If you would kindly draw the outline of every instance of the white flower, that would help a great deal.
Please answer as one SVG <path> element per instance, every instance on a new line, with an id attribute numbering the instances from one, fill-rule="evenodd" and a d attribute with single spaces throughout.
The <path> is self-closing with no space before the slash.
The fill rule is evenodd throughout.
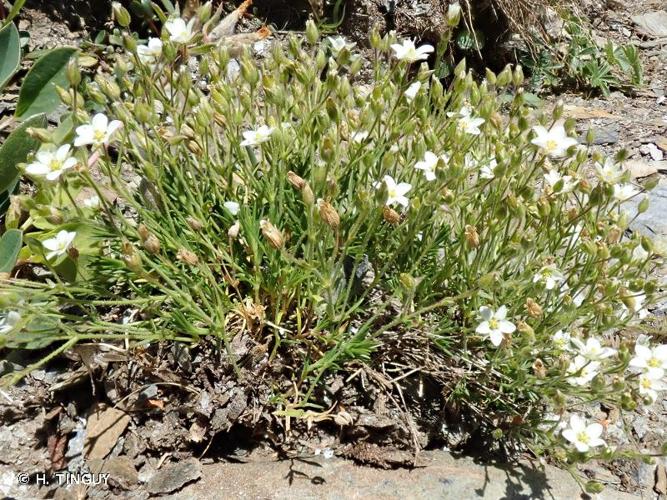
<path id="1" fill-rule="evenodd" d="M 423 160 L 416 163 L 415 165 L 415 169 L 422 170 L 427 181 L 432 181 L 436 179 L 435 170 L 440 159 L 440 158 L 430 151 L 427 151 L 424 156 Z"/>
<path id="2" fill-rule="evenodd" d="M 448 21 L 454 22 L 456 20 L 457 24 L 461 14 L 461 8 L 460 3 L 456 2 L 452 4 L 449 4 L 447 13 L 447 17 Z"/>
<path id="3" fill-rule="evenodd" d="M 76 236 L 76 232 L 71 232 L 64 230 L 60 230 L 54 238 L 47 239 L 42 242 L 44 248 L 50 252 L 46 255 L 46 259 L 48 260 L 65 254 L 72 244 Z"/>
<path id="4" fill-rule="evenodd" d="M 104 145 L 108 145 L 114 133 L 122 126 L 122 122 L 118 120 L 109 121 L 106 115 L 102 113 L 97 113 L 92 119 L 91 123 L 80 126 L 76 128 L 76 132 L 77 136 L 74 142 L 74 146 L 77 147 L 88 145 L 99 146 Z"/>
<path id="5" fill-rule="evenodd" d="M 351 138 L 354 143 L 361 143 L 367 139 L 369 135 L 370 134 L 366 131 L 356 131 L 358 132 L 354 132 Z"/>
<path id="6" fill-rule="evenodd" d="M 351 42 L 347 42 L 347 40 L 342 36 L 338 36 L 334 37 L 328 37 L 327 39 L 331 48 L 333 53 L 337 55 L 344 49 L 351 50 L 356 46 L 356 43 Z"/>
<path id="7" fill-rule="evenodd" d="M 561 271 L 554 265 L 546 265 L 534 276 L 533 283 L 542 282 L 547 290 L 551 290 L 555 288 L 558 283 L 564 282 L 565 278 Z"/>
<path id="8" fill-rule="evenodd" d="M 237 215 L 240 209 L 240 207 L 239 203 L 232 201 L 228 201 L 223 204 L 223 205 L 233 216 Z"/>
<path id="9" fill-rule="evenodd" d="M 558 182 L 562 180 L 563 184 L 561 189 L 560 189 L 559 193 L 566 193 L 572 191 L 576 185 L 576 181 L 574 181 L 572 176 L 567 175 L 562 177 L 561 174 L 555 170 L 550 170 L 549 173 L 544 175 L 544 178 L 552 189 Z"/>
<path id="10" fill-rule="evenodd" d="M 616 164 L 611 158 L 606 158 L 604 164 L 598 162 L 594 165 L 598 176 L 600 180 L 608 184 L 616 184 L 622 177 L 624 172 L 621 166 Z"/>
<path id="11" fill-rule="evenodd" d="M 586 340 L 585 343 L 576 338 L 572 338 L 571 341 L 576 347 L 580 355 L 590 360 L 600 360 L 612 356 L 616 354 L 616 350 L 612 348 L 602 346 L 598 338 L 591 337 Z"/>
<path id="12" fill-rule="evenodd" d="M 569 148 L 577 144 L 577 140 L 568 136 L 562 123 L 557 122 L 548 130 L 542 126 L 537 126 L 533 127 L 536 137 L 530 142 L 543 150 L 548 155 L 555 158 L 564 156 Z"/>
<path id="13" fill-rule="evenodd" d="M 552 337 L 552 341 L 556 349 L 561 350 L 570 350 L 571 334 L 568 332 L 563 332 L 562 330 L 558 330 Z"/>
<path id="14" fill-rule="evenodd" d="M 596 361 L 589 361 L 585 356 L 577 355 L 568 367 L 567 372 L 570 376 L 567 378 L 572 384 L 580 386 L 588 384 L 597 374 L 599 370 L 600 363 Z"/>
<path id="15" fill-rule="evenodd" d="M 387 198 L 386 205 L 389 206 L 397 204 L 407 207 L 409 203 L 408 198 L 404 195 L 412 188 L 411 184 L 402 182 L 397 184 L 391 176 L 387 175 L 382 178 L 387 190 Z M 382 183 L 377 183 L 375 187 L 380 187 Z"/>
<path id="16" fill-rule="evenodd" d="M 421 88 L 422 85 L 421 82 L 416 82 L 412 83 L 404 93 L 405 96 L 408 101 L 408 102 L 412 102 Z"/>
<path id="17" fill-rule="evenodd" d="M 649 252 L 646 251 L 641 244 L 638 244 L 634 249 L 632 253 L 632 259 L 636 261 L 645 261 L 649 256 Z"/>
<path id="18" fill-rule="evenodd" d="M 99 207 L 100 203 L 100 199 L 98 195 L 94 195 L 90 197 L 83 200 L 82 205 L 87 208 L 95 208 Z"/>
<path id="19" fill-rule="evenodd" d="M 495 312 L 489 307 L 483 306 L 478 310 L 483 321 L 476 327 L 476 333 L 487 336 L 493 345 L 497 347 L 501 344 L 504 338 L 505 334 L 511 334 L 516 330 L 516 326 L 511 322 L 505 319 L 507 312 L 506 306 L 502 306 Z"/>
<path id="20" fill-rule="evenodd" d="M 148 41 L 147 45 L 141 45 L 137 47 L 137 56 L 140 62 L 147 65 L 151 66 L 157 63 L 162 54 L 163 45 L 161 39 L 150 37 Z"/>
<path id="21" fill-rule="evenodd" d="M 186 44 L 191 41 L 194 35 L 193 32 L 194 23 L 196 22 L 196 17 L 193 17 L 187 24 L 182 18 L 176 18 L 170 19 L 165 23 L 165 27 L 169 34 L 169 40 L 173 42 Z"/>
<path id="22" fill-rule="evenodd" d="M 479 128 L 485 121 L 483 118 L 474 118 L 471 116 L 464 116 L 458 120 L 458 127 L 462 132 L 473 135 L 480 135 L 481 132 Z"/>
<path id="23" fill-rule="evenodd" d="M 629 361 L 629 366 L 641 370 L 647 376 L 652 379 L 661 379 L 667 370 L 667 345 L 660 345 L 653 348 L 642 344 L 637 343 L 635 346 L 635 356 Z"/>
<path id="24" fill-rule="evenodd" d="M 497 160 L 494 158 L 489 158 L 486 165 L 482 166 L 479 171 L 479 177 L 483 179 L 490 180 L 495 179 L 495 170 L 497 166 Z M 475 165 L 479 163 L 473 158 L 470 163 L 475 162 Z M 468 163 L 468 156 L 466 156 L 466 163 Z"/>
<path id="25" fill-rule="evenodd" d="M 21 318 L 20 312 L 15 311 L 9 311 L 0 321 L 0 334 L 5 334 L 9 332 L 17 325 Z"/>
<path id="26" fill-rule="evenodd" d="M 57 179 L 68 170 L 74 167 L 78 162 L 74 157 L 70 156 L 71 145 L 67 144 L 59 147 L 56 151 L 55 147 L 46 148 L 36 154 L 36 161 L 28 165 L 25 170 L 26 173 L 33 176 L 42 176 L 51 182 Z"/>
<path id="27" fill-rule="evenodd" d="M 394 52 L 396 59 L 410 63 L 427 59 L 430 53 L 434 52 L 434 46 L 426 44 L 416 48 L 412 40 L 405 40 L 400 44 L 392 44 L 391 47 Z"/>
<path id="28" fill-rule="evenodd" d="M 447 112 L 446 115 L 451 118 L 456 117 L 462 118 L 469 117 L 472 115 L 472 108 L 466 104 L 464 104 L 459 111 Z"/>
<path id="29" fill-rule="evenodd" d="M 576 447 L 578 451 L 583 453 L 587 452 L 592 448 L 606 445 L 605 441 L 601 437 L 603 430 L 603 426 L 598 423 L 587 424 L 585 420 L 576 415 L 572 415 L 570 419 L 570 426 L 562 431 L 562 436 Z"/>
<path id="30" fill-rule="evenodd" d="M 635 187 L 631 184 L 626 184 L 618 185 L 618 184 L 613 186 L 613 197 L 620 202 L 624 202 L 638 194 L 640 191 Z"/>
<path id="31" fill-rule="evenodd" d="M 274 131 L 274 128 L 263 125 L 255 130 L 244 131 L 243 136 L 244 140 L 239 144 L 242 146 L 252 146 L 260 144 L 269 141 Z"/>
<path id="32" fill-rule="evenodd" d="M 642 396 L 650 399 L 651 403 L 655 402 L 658 396 L 658 391 L 662 391 L 667 389 L 667 385 L 664 384 L 661 380 L 653 378 L 644 373 L 640 375 L 639 380 L 639 392 Z"/>

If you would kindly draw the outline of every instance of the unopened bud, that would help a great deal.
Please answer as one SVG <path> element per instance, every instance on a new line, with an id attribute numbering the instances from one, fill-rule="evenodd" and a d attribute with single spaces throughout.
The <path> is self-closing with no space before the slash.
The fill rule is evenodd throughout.
<path id="1" fill-rule="evenodd" d="M 77 260 L 79 256 L 79 252 L 77 248 L 73 247 L 69 247 L 67 250 L 67 254 L 71 260 Z"/>
<path id="2" fill-rule="evenodd" d="M 131 24 L 131 18 L 130 14 L 124 6 L 119 2 L 112 2 L 112 10 L 113 18 L 121 27 L 126 28 Z"/>
<path id="3" fill-rule="evenodd" d="M 614 227 L 611 227 L 607 235 L 607 242 L 610 244 L 615 244 L 619 242 L 621 238 L 622 234 L 622 233 L 621 229 L 617 226 L 612 226 Z"/>
<path id="4" fill-rule="evenodd" d="M 461 15 L 461 6 L 457 1 L 456 3 L 450 4 L 448 8 L 447 15 L 447 22 L 450 27 L 455 27 L 459 24 Z"/>
<path id="5" fill-rule="evenodd" d="M 333 229 L 337 229 L 340 225 L 340 216 L 332 205 L 328 202 L 322 199 L 317 199 L 317 205 L 319 209 L 320 216 L 325 223 Z"/>
<path id="6" fill-rule="evenodd" d="M 314 194 L 309 184 L 306 182 L 304 186 L 301 191 L 302 199 L 303 203 L 307 206 L 311 206 L 314 204 L 315 200 Z"/>
<path id="7" fill-rule="evenodd" d="M 517 329 L 519 333 L 520 333 L 524 336 L 530 339 L 534 338 L 534 331 L 532 327 L 530 325 L 523 321 L 518 321 L 517 325 Z"/>
<path id="8" fill-rule="evenodd" d="M 44 143 L 48 143 L 52 142 L 53 137 L 51 132 L 46 129 L 29 127 L 26 130 L 27 135 Z"/>
<path id="9" fill-rule="evenodd" d="M 79 67 L 77 58 L 73 57 L 69 60 L 66 69 L 66 74 L 69 84 L 74 87 L 77 87 L 81 81 L 81 75 Z"/>
<path id="10" fill-rule="evenodd" d="M 277 249 L 281 249 L 284 245 L 284 237 L 280 230 L 279 230 L 270 222 L 266 220 L 261 220 L 260 225 L 261 231 L 263 235 L 268 241 L 273 248 Z"/>
<path id="11" fill-rule="evenodd" d="M 312 20 L 308 20 L 306 24 L 306 37 L 307 41 L 311 44 L 315 44 L 318 40 L 320 35 L 318 29 L 316 25 Z"/>

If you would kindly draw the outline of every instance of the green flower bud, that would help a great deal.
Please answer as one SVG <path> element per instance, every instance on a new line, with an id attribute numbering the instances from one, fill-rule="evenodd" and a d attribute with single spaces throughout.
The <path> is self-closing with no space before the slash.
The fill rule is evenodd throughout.
<path id="1" fill-rule="evenodd" d="M 466 61 L 464 57 L 457 65 L 454 70 L 454 74 L 457 79 L 460 79 L 465 78 L 466 74 Z"/>
<path id="2" fill-rule="evenodd" d="M 640 214 L 645 212 L 648 210 L 650 202 L 648 197 L 644 197 L 641 201 L 638 206 L 638 211 Z"/>
<path id="3" fill-rule="evenodd" d="M 497 78 L 494 72 L 492 71 L 488 68 L 486 68 L 485 77 L 485 78 L 488 83 L 488 84 L 493 86 L 496 85 Z"/>
<path id="4" fill-rule="evenodd" d="M 517 65 L 514 70 L 512 80 L 513 78 L 513 84 L 517 87 L 521 86 L 523 84 L 524 80 L 524 75 L 523 70 L 521 65 Z"/>
<path id="5" fill-rule="evenodd" d="M 72 87 L 77 87 L 81 81 L 81 75 L 79 67 L 77 57 L 71 57 L 67 65 L 66 72 L 68 81 Z"/>
<path id="6" fill-rule="evenodd" d="M 316 25 L 313 21 L 309 19 L 306 23 L 306 38 L 309 43 L 314 45 L 318 40 L 320 35 L 318 29 Z"/>
<path id="7" fill-rule="evenodd" d="M 381 48 L 382 39 L 377 25 L 374 25 L 371 31 L 369 38 L 369 42 L 371 47 L 376 50 L 380 50 Z"/>
<path id="8" fill-rule="evenodd" d="M 584 488 L 586 492 L 592 494 L 596 494 L 600 493 L 604 490 L 604 486 L 602 483 L 595 481 L 591 480 L 586 483 Z"/>
<path id="9" fill-rule="evenodd" d="M 131 18 L 130 14 L 124 6 L 119 2 L 112 2 L 112 10 L 113 18 L 121 27 L 126 28 L 131 24 Z"/>
<path id="10" fill-rule="evenodd" d="M 459 24 L 461 16 L 461 8 L 460 3 L 456 2 L 449 5 L 447 13 L 447 25 L 453 28 Z"/>
<path id="11" fill-rule="evenodd" d="M 500 87 L 505 87 L 509 84 L 512 79 L 512 73 L 511 66 L 507 65 L 501 72 L 497 77 L 496 84 Z"/>

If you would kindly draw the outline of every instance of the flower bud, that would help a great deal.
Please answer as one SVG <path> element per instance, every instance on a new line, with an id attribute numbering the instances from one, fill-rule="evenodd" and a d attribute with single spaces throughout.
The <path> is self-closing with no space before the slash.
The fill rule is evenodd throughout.
<path id="1" fill-rule="evenodd" d="M 81 81 L 81 75 L 79 67 L 77 58 L 71 57 L 69 61 L 66 68 L 66 75 L 68 81 L 72 87 L 77 87 Z"/>
<path id="2" fill-rule="evenodd" d="M 241 61 L 240 65 L 241 67 L 241 75 L 244 80 L 249 83 L 251 87 L 255 87 L 259 80 L 259 73 L 254 62 L 246 59 Z"/>
<path id="3" fill-rule="evenodd" d="M 128 242 L 124 242 L 122 245 L 122 257 L 124 262 L 129 269 L 135 272 L 140 272 L 142 268 L 141 258 L 135 251 L 133 246 Z"/>
<path id="4" fill-rule="evenodd" d="M 189 265 L 193 266 L 198 264 L 199 260 L 196 254 L 191 251 L 184 248 L 180 248 L 177 254 L 177 259 Z"/>
<path id="5" fill-rule="evenodd" d="M 288 182 L 298 190 L 302 190 L 306 185 L 307 183 L 304 179 L 294 172 L 292 171 L 288 171 L 287 176 Z"/>
<path id="6" fill-rule="evenodd" d="M 465 239 L 469 247 L 474 249 L 478 247 L 480 243 L 479 235 L 475 226 L 469 225 L 465 225 Z"/>
<path id="7" fill-rule="evenodd" d="M 304 186 L 301 191 L 301 195 L 303 203 L 307 206 L 311 206 L 313 205 L 315 201 L 314 194 L 309 184 L 306 182 Z"/>
<path id="8" fill-rule="evenodd" d="M 524 81 L 524 75 L 523 70 L 521 65 L 517 65 L 514 70 L 512 78 L 514 86 L 518 87 L 522 85 Z"/>
<path id="9" fill-rule="evenodd" d="M 385 205 L 383 208 L 383 217 L 386 222 L 390 224 L 395 225 L 399 224 L 401 220 L 400 214 L 390 207 Z"/>
<path id="10" fill-rule="evenodd" d="M 643 213 L 647 211 L 649 207 L 650 202 L 648 197 L 644 197 L 640 202 L 638 205 L 638 213 Z"/>
<path id="11" fill-rule="evenodd" d="M 494 72 L 492 71 L 488 68 L 486 68 L 486 70 L 485 77 L 489 85 L 495 85 L 496 83 L 497 78 Z"/>
<path id="12" fill-rule="evenodd" d="M 57 85 L 55 85 L 55 89 L 58 95 L 61 102 L 67 106 L 72 106 L 73 101 L 73 97 L 70 91 L 63 88 Z"/>
<path id="13" fill-rule="evenodd" d="M 317 27 L 315 23 L 310 19 L 306 23 L 306 39 L 309 43 L 314 45 L 318 40 L 320 35 Z"/>
<path id="14" fill-rule="evenodd" d="M 277 229 L 272 223 L 264 219 L 260 221 L 260 225 L 261 231 L 263 235 L 268 241 L 271 246 L 276 249 L 281 249 L 284 245 L 284 237 L 280 230 Z"/>
<path id="15" fill-rule="evenodd" d="M 49 143 L 53 142 L 53 136 L 51 132 L 47 129 L 39 128 L 28 127 L 26 130 L 27 135 L 32 138 L 37 139 L 41 142 L 45 143 Z"/>
<path id="16" fill-rule="evenodd" d="M 124 6 L 119 2 L 112 2 L 112 10 L 113 18 L 121 27 L 126 28 L 131 24 L 131 18 L 130 14 Z"/>
<path id="17" fill-rule="evenodd" d="M 189 227 L 195 231 L 199 231 L 203 228 L 203 224 L 198 220 L 193 217 L 187 217 L 186 221 Z"/>
<path id="18" fill-rule="evenodd" d="M 137 45 L 137 41 L 135 37 L 129 34 L 125 34 L 123 37 L 123 45 L 126 50 L 131 53 L 136 53 L 138 44 Z"/>
<path id="19" fill-rule="evenodd" d="M 449 5 L 447 13 L 447 23 L 451 28 L 455 27 L 459 24 L 461 16 L 461 8 L 460 3 L 456 2 Z"/>
<path id="20" fill-rule="evenodd" d="M 317 205 L 319 209 L 320 216 L 323 221 L 334 230 L 340 226 L 340 219 L 339 215 L 333 206 L 328 202 L 322 199 L 317 199 Z"/>
<path id="21" fill-rule="evenodd" d="M 382 38 L 381 36 L 377 25 L 375 25 L 372 29 L 369 38 L 370 47 L 376 50 L 380 49 L 380 47 L 382 43 Z"/>
<path id="22" fill-rule="evenodd" d="M 523 335 L 525 337 L 530 340 L 534 339 L 535 337 L 533 328 L 530 325 L 523 321 L 518 321 L 517 324 L 517 331 Z"/>
<path id="23" fill-rule="evenodd" d="M 540 305 L 531 298 L 526 299 L 525 307 L 529 316 L 537 318 L 543 315 L 543 311 Z"/>
<path id="24" fill-rule="evenodd" d="M 510 82 L 512 78 L 512 73 L 511 66 L 508 64 L 501 72 L 497 77 L 496 82 L 499 87 L 506 87 Z"/>

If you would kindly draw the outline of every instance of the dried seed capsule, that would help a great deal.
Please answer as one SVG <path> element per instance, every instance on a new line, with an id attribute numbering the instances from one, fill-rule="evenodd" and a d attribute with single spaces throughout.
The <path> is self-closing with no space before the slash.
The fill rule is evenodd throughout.
<path id="1" fill-rule="evenodd" d="M 340 225 L 340 216 L 332 205 L 328 202 L 322 199 L 318 199 L 317 204 L 321 218 L 327 225 L 336 230 Z"/>
<path id="2" fill-rule="evenodd" d="M 261 231 L 264 237 L 267 239 L 271 246 L 277 249 L 281 249 L 284 245 L 284 237 L 280 230 L 279 230 L 270 222 L 266 220 L 261 220 L 260 225 Z"/>
<path id="3" fill-rule="evenodd" d="M 177 259 L 190 265 L 194 265 L 198 264 L 199 260 L 197 256 L 191 251 L 183 248 L 178 251 L 177 255 Z"/>
<path id="4" fill-rule="evenodd" d="M 383 216 L 384 220 L 390 224 L 395 225 L 399 224 L 401 220 L 400 214 L 390 207 L 385 205 L 383 208 Z"/>
<path id="5" fill-rule="evenodd" d="M 479 235 L 478 235 L 476 227 L 469 225 L 465 225 L 465 238 L 468 245 L 472 248 L 477 248 L 480 243 Z"/>

